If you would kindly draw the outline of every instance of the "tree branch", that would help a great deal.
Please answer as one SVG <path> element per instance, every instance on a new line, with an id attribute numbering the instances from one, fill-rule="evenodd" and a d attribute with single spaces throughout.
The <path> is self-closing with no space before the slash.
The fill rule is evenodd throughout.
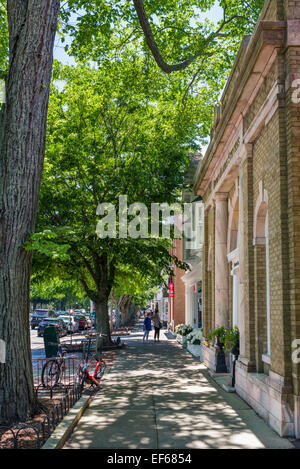
<path id="1" fill-rule="evenodd" d="M 93 290 L 89 289 L 89 288 L 85 280 L 86 279 L 80 278 L 80 281 L 82 285 L 84 290 L 89 298 L 93 301 L 97 301 L 98 297 Z"/>
<path id="2" fill-rule="evenodd" d="M 147 15 L 145 11 L 144 4 L 143 0 L 133 0 L 135 9 L 146 40 L 148 46 L 157 64 L 161 70 L 167 74 L 185 69 L 198 58 L 205 54 L 204 50 L 200 50 L 196 52 L 193 56 L 177 64 L 171 65 L 165 62 L 159 50 L 159 48 L 155 40 Z M 240 18 L 246 19 L 243 16 L 235 15 L 226 20 L 226 16 L 227 4 L 224 9 L 224 18 L 222 23 L 216 32 L 213 33 L 205 39 L 205 43 L 207 44 L 211 42 L 218 37 L 221 36 L 221 32 L 225 26 L 235 19 Z"/>

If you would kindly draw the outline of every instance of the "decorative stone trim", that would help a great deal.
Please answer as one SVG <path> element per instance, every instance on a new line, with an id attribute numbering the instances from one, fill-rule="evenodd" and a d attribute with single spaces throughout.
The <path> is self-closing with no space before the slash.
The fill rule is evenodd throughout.
<path id="1" fill-rule="evenodd" d="M 206 192 L 207 188 L 211 181 L 212 176 L 216 177 L 216 169 L 220 166 L 226 145 L 232 134 L 240 124 L 240 121 L 254 101 L 260 88 L 276 59 L 279 50 L 284 43 L 287 23 L 283 21 L 261 21 L 258 25 L 244 53 L 239 56 L 237 61 L 234 66 L 221 100 L 222 111 L 222 116 L 215 130 L 215 134 L 212 139 L 206 154 L 201 165 L 199 165 L 195 179 L 194 189 L 197 194 L 201 195 Z M 267 109 L 261 108 L 265 115 L 264 119 L 268 118 L 270 112 L 274 113 L 275 110 L 266 106 Z M 250 143 L 251 138 L 244 143 Z M 276 89 L 272 91 L 276 94 Z"/>
<path id="2" fill-rule="evenodd" d="M 300 22 L 299 18 L 294 20 L 288 20 L 287 25 L 287 33 L 288 31 L 287 38 L 287 45 L 290 46 L 300 46 L 299 29 L 300 31 Z"/>
<path id="3" fill-rule="evenodd" d="M 255 118 L 250 127 L 244 136 L 244 143 L 246 144 L 253 143 L 254 141 L 261 132 L 263 128 L 271 119 L 278 108 L 279 105 L 278 96 L 282 90 L 283 85 L 280 85 L 276 82 L 270 92 L 257 114 Z"/>
<path id="4" fill-rule="evenodd" d="M 267 364 L 270 365 L 271 365 L 271 359 L 269 355 L 263 354 L 262 357 L 262 361 Z"/>
<path id="5" fill-rule="evenodd" d="M 285 386 L 283 377 L 276 376 L 276 379 L 270 372 L 270 376 L 254 373 L 248 373 L 239 358 L 236 367 L 236 392 L 241 397 L 282 437 L 292 437 L 295 433 L 292 405 L 293 407 L 293 397 L 291 392 L 291 388 Z"/>
<path id="6" fill-rule="evenodd" d="M 258 238 L 254 238 L 253 241 L 253 246 L 260 245 L 265 245 L 266 243 L 266 239 L 261 237 L 256 237 Z"/>

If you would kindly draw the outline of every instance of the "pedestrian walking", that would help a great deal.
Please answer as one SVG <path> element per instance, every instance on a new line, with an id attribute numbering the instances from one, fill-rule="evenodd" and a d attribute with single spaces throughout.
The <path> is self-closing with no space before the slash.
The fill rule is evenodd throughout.
<path id="1" fill-rule="evenodd" d="M 144 320 L 144 321 L 143 332 L 144 330 L 143 343 L 146 339 L 148 342 L 149 336 L 149 334 L 152 329 L 151 320 L 151 313 L 148 313 L 145 319 Z"/>
<path id="2" fill-rule="evenodd" d="M 159 341 L 160 339 L 160 330 L 162 327 L 162 323 L 161 323 L 159 311 L 156 311 L 152 320 L 153 322 L 155 332 L 154 335 L 154 341 Z"/>

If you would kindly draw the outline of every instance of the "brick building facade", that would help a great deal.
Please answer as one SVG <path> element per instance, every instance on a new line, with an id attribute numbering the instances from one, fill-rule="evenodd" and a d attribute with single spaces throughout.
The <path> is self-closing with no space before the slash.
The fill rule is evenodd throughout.
<path id="1" fill-rule="evenodd" d="M 204 208 L 203 287 L 203 331 L 204 337 L 217 326 L 238 326 L 240 331 L 240 354 L 236 369 L 236 390 L 280 435 L 300 437 L 300 364 L 292 358 L 296 339 L 300 339 L 300 96 L 300 0 L 268 0 L 265 5 L 258 24 L 252 36 L 244 39 L 217 111 L 208 150 L 197 171 L 194 188 L 196 194 L 203 197 Z M 202 343 L 202 354 L 205 362 L 212 370 L 215 365 L 215 347 Z"/>
<path id="2" fill-rule="evenodd" d="M 172 330 L 174 331 L 176 326 L 180 324 L 185 324 L 185 288 L 182 279 L 185 274 L 185 270 L 183 270 L 173 264 L 174 277 L 172 277 L 172 281 L 174 284 L 174 298 L 169 298 L 169 321 L 171 325 Z M 174 239 L 174 245 L 173 254 L 182 262 L 182 239 Z"/>

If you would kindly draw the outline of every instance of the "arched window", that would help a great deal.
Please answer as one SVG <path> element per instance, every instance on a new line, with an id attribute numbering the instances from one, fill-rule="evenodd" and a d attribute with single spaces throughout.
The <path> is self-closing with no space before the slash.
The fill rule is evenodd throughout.
<path id="1" fill-rule="evenodd" d="M 266 295 L 267 317 L 267 354 L 270 358 L 271 350 L 271 327 L 270 321 L 271 323 L 270 312 L 270 282 L 269 259 L 269 231 L 268 212 L 267 212 L 265 220 L 265 228 L 266 250 Z"/>
<path id="2" fill-rule="evenodd" d="M 263 363 L 270 365 L 271 345 L 271 321 L 270 298 L 270 283 L 269 228 L 268 203 L 268 196 L 267 192 L 264 188 L 263 182 L 259 184 L 260 193 L 256 203 L 254 218 L 254 240 L 253 240 L 255 260 L 255 303 L 256 325 L 257 347 L 257 366 L 258 370 L 262 370 Z"/>
<path id="3" fill-rule="evenodd" d="M 239 251 L 238 247 L 239 243 L 239 203 L 238 192 L 237 190 L 232 200 L 232 204 L 230 208 L 229 214 L 228 227 L 228 240 L 227 245 L 228 255 L 227 257 L 230 264 L 230 268 L 229 271 L 231 272 L 232 280 L 232 326 L 235 327 L 235 326 L 239 327 L 240 320 L 239 315 L 240 317 L 240 283 L 239 260 Z"/>

